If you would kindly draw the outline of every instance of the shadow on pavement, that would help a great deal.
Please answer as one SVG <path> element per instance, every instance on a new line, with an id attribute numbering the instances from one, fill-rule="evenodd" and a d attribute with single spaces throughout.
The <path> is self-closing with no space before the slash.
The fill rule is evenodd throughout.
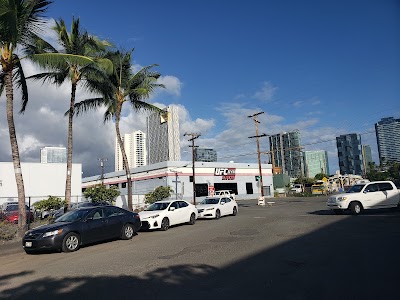
<path id="1" fill-rule="evenodd" d="M 303 236 L 298 237 L 222 268 L 216 268 L 206 264 L 180 265 L 149 271 L 143 278 L 130 273 L 124 276 L 63 277 L 61 272 L 59 278 L 44 278 L 27 283 L 20 286 L 3 290 L 0 294 L 0 299 L 185 299 L 399 299 L 398 287 L 400 264 L 398 257 L 400 246 L 400 219 L 397 213 L 383 218 L 366 215 L 362 217 L 339 216 L 337 222 Z M 10 277 L 23 276 L 33 271 L 27 271 L 19 274 L 9 274 Z M 0 282 L 3 287 L 7 284 L 7 275 Z M 248 241 L 243 241 L 243 248 Z"/>

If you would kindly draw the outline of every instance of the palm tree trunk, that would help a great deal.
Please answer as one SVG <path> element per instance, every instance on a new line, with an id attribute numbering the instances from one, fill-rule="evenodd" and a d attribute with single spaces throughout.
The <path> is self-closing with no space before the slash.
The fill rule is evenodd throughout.
<path id="1" fill-rule="evenodd" d="M 71 185 L 72 167 L 72 163 L 73 141 L 73 121 L 74 109 L 76 90 L 77 84 L 73 82 L 72 84 L 71 93 L 70 108 L 69 113 L 68 130 L 68 134 L 67 157 L 67 169 L 66 180 L 65 195 L 65 199 L 67 203 L 68 209 L 69 210 L 71 206 Z"/>
<path id="2" fill-rule="evenodd" d="M 128 210 L 131 211 L 133 210 L 132 191 L 132 186 L 131 175 L 127 158 L 123 142 L 121 136 L 119 126 L 121 109 L 121 105 L 117 107 L 115 127 L 116 128 L 116 132 L 118 143 L 120 147 L 123 160 L 123 163 L 126 174 L 127 180 L 127 186 L 128 206 Z"/>
<path id="3" fill-rule="evenodd" d="M 6 109 L 10 140 L 12 156 L 13 163 L 18 195 L 18 237 L 22 238 L 26 229 L 26 218 L 25 195 L 23 178 L 20 161 L 18 145 L 15 128 L 13 112 L 13 92 L 12 73 L 12 69 L 6 71 L 5 76 L 6 98 Z"/>

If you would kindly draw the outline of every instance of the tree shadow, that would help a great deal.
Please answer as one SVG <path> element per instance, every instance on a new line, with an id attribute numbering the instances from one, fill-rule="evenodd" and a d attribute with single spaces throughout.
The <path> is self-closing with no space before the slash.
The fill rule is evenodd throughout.
<path id="1" fill-rule="evenodd" d="M 5 289 L 8 279 L 26 275 L 34 271 L 29 271 L 3 276 L 1 283 L 3 289 L 0 293 L 0 299 L 159 299 L 340 299 L 398 299 L 398 275 L 400 268 L 400 261 L 398 255 L 400 248 L 400 218 L 395 213 L 385 218 L 378 218 L 374 215 L 366 215 L 361 218 L 341 218 L 337 221 L 304 235 L 292 237 L 288 234 L 288 239 L 229 265 L 219 268 L 206 264 L 183 264 L 160 268 L 150 271 L 143 275 L 133 274 L 118 276 L 86 276 L 70 277 L 66 276 L 41 278 L 15 287 Z M 227 243 L 235 240 L 242 247 L 264 237 L 254 232 L 251 239 L 245 239 L 237 234 L 223 241 Z M 267 234 L 278 237 L 282 235 L 271 230 Z M 161 258 L 154 257 L 154 262 Z"/>

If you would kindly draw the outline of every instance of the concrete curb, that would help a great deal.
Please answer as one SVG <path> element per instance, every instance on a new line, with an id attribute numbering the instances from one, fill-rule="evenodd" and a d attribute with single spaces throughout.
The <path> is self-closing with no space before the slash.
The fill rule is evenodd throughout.
<path id="1" fill-rule="evenodd" d="M 3 244 L 0 244 L 0 256 L 8 255 L 14 253 L 19 253 L 19 252 L 23 253 L 24 250 L 23 250 L 21 241 L 13 241 L 11 242 L 7 242 Z"/>

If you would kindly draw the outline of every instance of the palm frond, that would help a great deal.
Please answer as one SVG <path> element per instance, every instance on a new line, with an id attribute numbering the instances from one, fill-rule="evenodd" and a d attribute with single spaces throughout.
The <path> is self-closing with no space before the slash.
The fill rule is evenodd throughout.
<path id="1" fill-rule="evenodd" d="M 15 60 L 16 61 L 15 66 L 15 70 L 13 74 L 15 84 L 18 89 L 21 89 L 21 108 L 19 112 L 20 114 L 24 113 L 28 102 L 28 90 L 26 80 L 22 66 L 20 61 L 17 57 Z"/>
<path id="2" fill-rule="evenodd" d="M 52 72 L 48 72 L 40 73 L 27 77 L 27 79 L 32 79 L 36 81 L 42 80 L 44 84 L 47 80 L 47 82 L 58 85 L 61 85 L 65 80 L 68 76 L 68 72 L 61 72 L 56 71 Z"/>
<path id="3" fill-rule="evenodd" d="M 35 54 L 31 56 L 31 59 L 40 66 L 45 67 L 52 69 L 61 69 L 66 68 L 71 65 L 83 67 L 89 64 L 94 63 L 93 59 L 89 57 L 81 55 L 68 54 L 62 53 L 43 53 L 39 54 Z"/>
<path id="4" fill-rule="evenodd" d="M 90 110 L 95 110 L 99 107 L 104 105 L 104 100 L 101 96 L 101 98 L 92 98 L 83 100 L 77 103 L 75 103 L 74 108 L 74 114 L 77 116 Z M 69 110 L 63 115 L 65 116 L 69 115 L 70 110 Z"/>
<path id="5" fill-rule="evenodd" d="M 4 89 L 5 86 L 4 81 L 5 74 L 2 70 L 0 73 L 0 97 L 3 93 Z"/>

